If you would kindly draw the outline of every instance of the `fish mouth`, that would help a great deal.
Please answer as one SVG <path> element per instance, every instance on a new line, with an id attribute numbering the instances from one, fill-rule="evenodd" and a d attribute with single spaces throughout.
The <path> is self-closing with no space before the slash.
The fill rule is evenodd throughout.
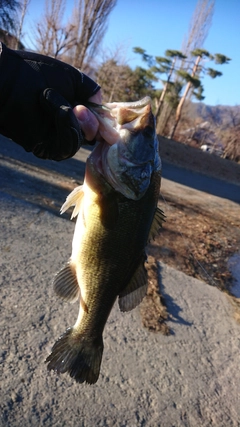
<path id="1" fill-rule="evenodd" d="M 158 143 L 155 131 L 155 120 L 151 110 L 150 97 L 146 97 L 139 101 L 131 103 L 113 103 L 102 106 L 96 105 L 90 108 L 97 118 L 99 122 L 99 129 L 102 139 L 90 155 L 92 164 L 97 172 L 101 174 L 104 178 L 114 189 L 130 199 L 137 200 L 143 196 L 147 190 L 151 177 L 153 171 L 156 166 L 156 154 L 158 150 Z"/>
<path id="2" fill-rule="evenodd" d="M 107 142 L 110 145 L 117 143 L 122 136 L 125 130 L 136 133 L 137 131 L 142 132 L 145 130 L 153 131 L 155 128 L 154 118 L 151 109 L 151 101 L 150 97 L 146 97 L 141 100 L 134 102 L 112 103 L 107 103 L 103 105 L 92 103 L 87 103 L 86 105 L 99 121 L 99 132 L 103 141 Z"/>

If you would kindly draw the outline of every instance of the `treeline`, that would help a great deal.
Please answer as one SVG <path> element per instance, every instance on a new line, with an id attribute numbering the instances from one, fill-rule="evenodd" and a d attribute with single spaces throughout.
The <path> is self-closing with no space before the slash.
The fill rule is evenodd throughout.
<path id="1" fill-rule="evenodd" d="M 231 60 L 226 55 L 219 53 L 210 53 L 202 47 L 209 31 L 214 10 L 214 0 L 198 0 L 190 25 L 188 33 L 184 40 L 181 50 L 167 49 L 163 56 L 149 54 L 141 47 L 134 47 L 134 53 L 141 57 L 143 65 L 132 69 L 128 64 L 120 48 L 116 48 L 114 52 L 99 54 L 99 48 L 107 27 L 108 17 L 116 4 L 117 0 L 76 0 L 67 20 L 65 0 L 46 0 L 43 13 L 39 18 L 32 31 L 32 43 L 35 51 L 65 61 L 87 73 L 101 85 L 105 102 L 120 101 L 132 101 L 148 95 L 152 98 L 158 133 L 171 138 L 185 141 L 185 131 L 198 125 L 187 116 L 186 103 L 193 99 L 200 101 L 204 99 L 203 77 L 207 75 L 213 79 L 222 76 L 221 72 L 212 65 L 226 64 Z M 1 39 L 14 48 L 23 48 L 24 24 L 29 6 L 30 0 L 0 0 L 0 34 Z M 217 129 L 217 125 L 209 115 L 209 122 L 212 128 Z M 238 121 L 234 125 L 234 135 L 238 134 Z M 229 141 L 223 141 L 226 146 Z"/>
<path id="2" fill-rule="evenodd" d="M 66 16 L 66 0 L 45 0 L 45 4 L 43 12 L 31 30 L 31 43 L 36 52 L 66 61 L 72 65 L 85 71 L 88 67 L 88 64 L 93 64 L 93 58 L 101 42 L 106 30 L 108 17 L 116 4 L 116 0 L 75 0 L 74 5 L 67 19 Z M 0 0 L 0 28 L 7 33 L 10 31 L 14 38 L 13 40 L 11 36 L 12 46 L 16 48 L 24 36 L 24 25 L 31 0 Z"/>

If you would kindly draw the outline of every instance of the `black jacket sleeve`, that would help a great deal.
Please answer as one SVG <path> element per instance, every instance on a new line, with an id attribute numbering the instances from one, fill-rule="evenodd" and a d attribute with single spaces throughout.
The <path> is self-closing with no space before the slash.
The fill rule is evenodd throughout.
<path id="1" fill-rule="evenodd" d="M 31 151 L 38 157 L 58 160 L 62 160 L 73 156 L 83 143 L 87 143 L 72 110 L 73 107 L 79 104 L 85 104 L 89 97 L 93 96 L 100 88 L 93 80 L 70 65 L 46 56 L 24 51 L 13 51 L 0 42 L 0 133 L 6 136 L 22 146 L 27 151 Z"/>

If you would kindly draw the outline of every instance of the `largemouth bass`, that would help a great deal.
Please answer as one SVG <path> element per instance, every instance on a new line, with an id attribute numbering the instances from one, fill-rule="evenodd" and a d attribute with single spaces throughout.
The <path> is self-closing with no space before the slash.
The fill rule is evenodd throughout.
<path id="1" fill-rule="evenodd" d="M 147 287 L 147 274 L 144 264 L 146 260 L 145 247 L 158 231 L 162 223 L 164 215 L 157 205 L 159 195 L 161 174 L 161 163 L 158 151 L 158 142 L 155 131 L 155 121 L 151 110 L 150 97 L 135 103 L 112 103 L 105 106 L 89 105 L 99 121 L 101 134 L 105 140 L 99 143 L 87 159 L 85 177 L 83 186 L 77 187 L 67 198 L 62 208 L 62 212 L 75 205 L 72 216 L 77 217 L 70 259 L 54 279 L 54 287 L 57 294 L 68 301 L 80 300 L 80 309 L 76 323 L 63 334 L 54 345 L 47 359 L 49 370 L 53 369 L 59 373 L 67 372 L 78 382 L 94 383 L 98 380 L 103 350 L 103 330 L 114 303 L 118 297 L 120 310 L 129 311 L 138 305 L 144 297 Z"/>

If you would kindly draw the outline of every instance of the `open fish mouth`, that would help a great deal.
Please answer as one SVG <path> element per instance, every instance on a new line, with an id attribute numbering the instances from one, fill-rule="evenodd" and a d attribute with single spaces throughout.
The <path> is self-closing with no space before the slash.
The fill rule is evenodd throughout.
<path id="1" fill-rule="evenodd" d="M 89 108 L 95 115 L 99 122 L 99 130 L 103 141 L 95 148 L 90 156 L 89 161 L 114 189 L 130 199 L 137 200 L 144 195 L 149 185 L 153 170 L 161 169 L 158 152 L 158 141 L 155 132 L 155 121 L 151 109 L 151 102 L 148 96 L 139 101 L 131 103 L 109 103 L 102 106 L 90 103 Z"/>
<path id="2" fill-rule="evenodd" d="M 99 127 L 100 133 L 103 139 L 110 145 L 112 145 L 118 141 L 124 129 L 132 130 L 135 129 L 143 130 L 146 126 L 143 119 L 144 116 L 149 118 L 149 114 L 151 109 L 151 101 L 150 97 L 146 97 L 141 100 L 136 102 L 108 103 L 101 105 L 90 102 L 89 101 L 86 105 L 91 112 L 96 116 L 99 122 Z M 154 127 L 154 123 L 151 123 L 151 127 Z M 140 122 L 135 120 L 140 118 Z"/>

